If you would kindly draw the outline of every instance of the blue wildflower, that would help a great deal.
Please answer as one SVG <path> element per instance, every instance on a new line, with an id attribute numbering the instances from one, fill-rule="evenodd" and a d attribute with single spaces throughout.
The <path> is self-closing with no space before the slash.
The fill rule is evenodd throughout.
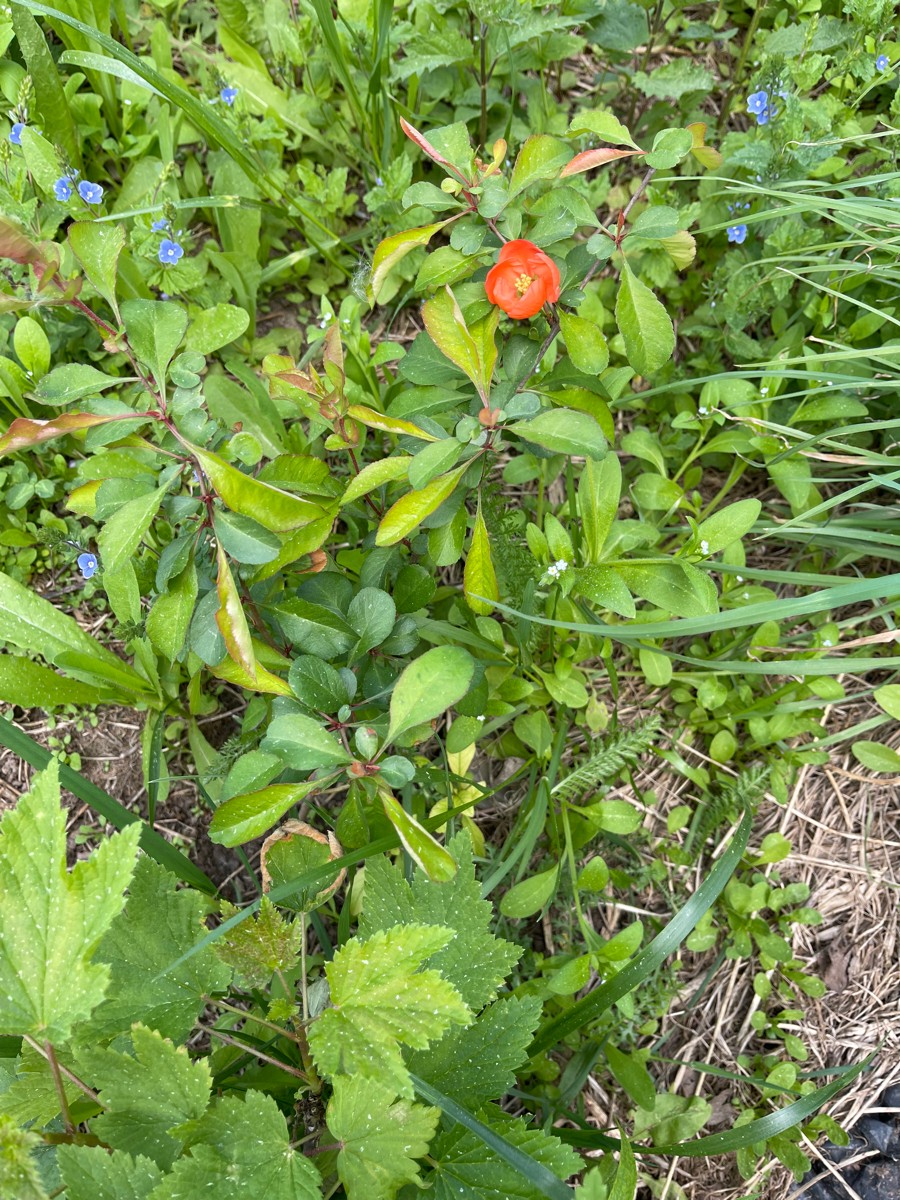
<path id="1" fill-rule="evenodd" d="M 887 54 L 882 53 L 877 56 L 875 63 L 876 69 L 881 72 L 887 71 L 890 66 L 890 60 Z"/>
<path id="2" fill-rule="evenodd" d="M 758 116 L 765 111 L 768 106 L 769 99 L 767 91 L 762 90 L 751 94 L 747 98 L 747 112 Z"/>
<path id="3" fill-rule="evenodd" d="M 16 145 L 21 145 L 21 137 L 26 125 L 22 122 L 15 122 L 9 134 L 9 141 Z"/>
<path id="4" fill-rule="evenodd" d="M 61 177 L 55 181 L 53 187 L 55 196 L 57 200 L 64 202 L 69 200 L 74 192 L 68 177 Z"/>
<path id="5" fill-rule="evenodd" d="M 160 218 L 152 222 L 151 229 L 154 232 L 160 232 L 168 228 L 170 222 L 165 218 Z"/>
<path id="6" fill-rule="evenodd" d="M 90 205 L 99 205 L 102 201 L 103 193 L 104 189 L 101 185 L 84 180 L 79 183 L 77 188 L 79 195 L 84 202 Z"/>
<path id="7" fill-rule="evenodd" d="M 96 572 L 98 568 L 98 560 L 93 554 L 87 553 L 81 553 L 77 559 L 77 564 L 84 579 L 90 579 Z"/>
<path id="8" fill-rule="evenodd" d="M 184 251 L 183 247 L 179 243 L 167 238 L 163 238 L 159 247 L 158 256 L 160 262 L 167 265 L 176 263 L 183 257 Z"/>
<path id="9" fill-rule="evenodd" d="M 231 106 L 233 105 L 239 93 L 239 88 L 230 85 L 222 88 L 219 94 L 221 99 L 226 105 Z"/>
<path id="10" fill-rule="evenodd" d="M 745 223 L 728 226 L 726 230 L 728 243 L 743 244 L 747 236 L 748 228 Z"/>

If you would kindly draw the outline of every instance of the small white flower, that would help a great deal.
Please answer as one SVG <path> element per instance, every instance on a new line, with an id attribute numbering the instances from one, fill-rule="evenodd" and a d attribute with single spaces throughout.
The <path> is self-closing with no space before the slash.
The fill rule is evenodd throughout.
<path id="1" fill-rule="evenodd" d="M 123 99 L 123 104 L 127 106 L 131 106 L 132 104 L 132 100 L 127 98 Z"/>
<path id="2" fill-rule="evenodd" d="M 826 382 L 826 386 L 833 386 L 833 381 L 831 380 L 827 380 Z"/>
<path id="3" fill-rule="evenodd" d="M 709 410 L 706 405 L 699 405 L 697 411 L 698 415 L 704 416 L 708 414 Z"/>
<path id="4" fill-rule="evenodd" d="M 700 550 L 701 554 L 705 555 L 709 555 L 709 544 L 707 540 L 703 539 L 700 543 Z"/>
<path id="5" fill-rule="evenodd" d="M 830 647 L 834 644 L 830 638 L 823 638 L 822 643 L 823 647 Z"/>
<path id="6" fill-rule="evenodd" d="M 561 559 L 556 561 L 554 565 L 556 569 L 558 574 L 560 574 L 567 570 L 569 565 L 566 560 Z"/>
<path id="7" fill-rule="evenodd" d="M 714 300 L 710 302 L 710 306 L 711 308 L 715 308 L 716 306 L 716 301 Z"/>
<path id="8" fill-rule="evenodd" d="M 476 719 L 479 723 L 483 723 L 486 719 L 486 718 L 484 714 L 476 715 Z"/>
<path id="9" fill-rule="evenodd" d="M 750 595 L 748 591 L 744 591 L 742 594 L 742 598 L 746 599 L 750 599 Z"/>
<path id="10" fill-rule="evenodd" d="M 760 387 L 760 392 L 761 396 L 767 396 L 769 392 L 769 388 L 766 386 Z"/>
<path id="11" fill-rule="evenodd" d="M 744 578 L 742 575 L 738 574 L 735 578 L 738 583 L 740 583 L 744 582 Z"/>

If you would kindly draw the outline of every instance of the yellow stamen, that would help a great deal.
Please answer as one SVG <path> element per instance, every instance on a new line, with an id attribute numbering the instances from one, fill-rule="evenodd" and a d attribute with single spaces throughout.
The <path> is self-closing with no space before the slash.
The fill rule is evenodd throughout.
<path id="1" fill-rule="evenodd" d="M 516 279 L 515 284 L 516 290 L 520 296 L 523 296 L 533 282 L 534 282 L 533 277 L 523 273 Z"/>

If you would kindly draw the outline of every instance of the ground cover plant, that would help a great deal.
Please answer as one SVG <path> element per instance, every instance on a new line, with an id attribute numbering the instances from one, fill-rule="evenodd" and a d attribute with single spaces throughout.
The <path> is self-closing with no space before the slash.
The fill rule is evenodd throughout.
<path id="1" fill-rule="evenodd" d="M 819 922 L 806 887 L 781 872 L 791 841 L 754 833 L 759 807 L 786 803 L 798 773 L 849 742 L 862 770 L 897 773 L 900 755 L 874 737 L 900 714 L 895 665 L 897 254 L 895 6 L 888 1 L 645 6 L 632 0 L 447 4 L 262 3 L 53 6 L 18 0 L 0 13 L 0 83 L 9 111 L 0 151 L 0 482 L 0 700 L 24 710 L 131 708 L 142 719 L 143 810 L 105 793 L 59 745 L 55 760 L 3 718 L 0 739 L 42 772 L 0 828 L 4 953 L 0 991 L 0 1193 L 28 1197 L 245 1195 L 262 1186 L 275 1197 L 544 1196 L 607 1200 L 677 1193 L 658 1163 L 728 1153 L 744 1179 L 777 1160 L 801 1178 L 810 1164 L 802 1139 L 845 1137 L 822 1106 L 864 1069 L 809 1072 L 797 1022 L 825 986 L 794 953 L 794 930 Z M 692 1066 L 733 1086 L 712 1133 L 710 1103 L 659 1083 L 681 960 L 754 963 L 753 1053 Z M 189 771 L 197 791 L 198 837 L 233 852 L 237 879 L 213 878 L 154 829 L 178 772 Z M 109 823 L 68 872 L 60 782 Z M 663 809 L 634 773 L 651 756 L 687 784 L 686 801 Z M 621 1097 L 622 1124 L 597 1122 L 588 1082 L 602 1075 Z M 880 715 L 832 734 L 824 722 L 866 694 Z"/>

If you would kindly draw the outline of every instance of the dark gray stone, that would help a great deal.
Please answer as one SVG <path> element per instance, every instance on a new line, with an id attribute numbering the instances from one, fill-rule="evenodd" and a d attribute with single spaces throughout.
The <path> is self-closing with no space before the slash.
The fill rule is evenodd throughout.
<path id="1" fill-rule="evenodd" d="M 883 1154 L 889 1154 L 889 1148 L 895 1140 L 897 1135 L 895 1126 L 873 1117 L 867 1117 L 862 1119 L 856 1127 L 858 1131 L 866 1140 L 871 1148 L 877 1149 Z"/>

